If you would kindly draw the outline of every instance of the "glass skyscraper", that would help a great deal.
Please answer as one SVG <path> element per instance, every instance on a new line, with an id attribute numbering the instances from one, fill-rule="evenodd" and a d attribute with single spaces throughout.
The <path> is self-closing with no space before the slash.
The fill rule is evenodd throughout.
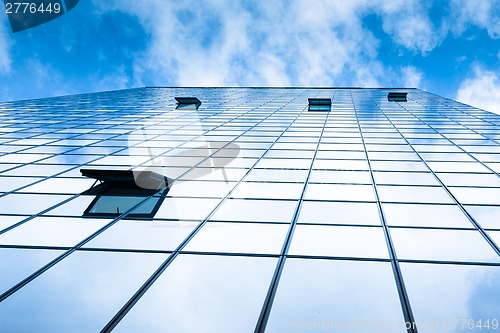
<path id="1" fill-rule="evenodd" d="M 0 332 L 322 332 L 500 332 L 500 116 L 416 89 L 296 88 L 145 88 L 52 98 L 0 103 Z"/>

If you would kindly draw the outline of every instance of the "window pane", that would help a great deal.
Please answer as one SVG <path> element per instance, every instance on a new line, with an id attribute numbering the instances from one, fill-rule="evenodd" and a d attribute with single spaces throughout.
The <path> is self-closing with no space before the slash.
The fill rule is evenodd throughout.
<path id="1" fill-rule="evenodd" d="M 166 197 L 155 216 L 155 218 L 182 220 L 204 220 L 210 212 L 214 209 L 219 202 L 219 199 L 178 198 L 172 198 Z"/>
<path id="2" fill-rule="evenodd" d="M 451 198 L 442 187 L 408 186 L 391 186 L 377 185 L 377 188 L 381 201 L 390 202 L 402 202 L 425 203 L 453 203 Z"/>
<path id="3" fill-rule="evenodd" d="M 267 224 L 245 223 L 224 223 L 208 222 L 202 228 L 187 245 L 183 250 L 188 251 L 217 252 L 245 253 L 279 254 L 283 245 L 289 226 L 284 224 Z"/>
<path id="4" fill-rule="evenodd" d="M 307 255 L 322 256 L 345 257 L 382 258 L 389 258 L 384 232 L 381 227 L 354 227 L 297 225 L 294 233 L 289 251 L 290 255 Z"/>
<path id="5" fill-rule="evenodd" d="M 300 223 L 318 223 L 347 224 L 380 225 L 380 221 L 378 209 L 375 203 L 336 202 L 322 202 L 304 201 L 301 210 L 298 221 Z"/>
<path id="6" fill-rule="evenodd" d="M 391 226 L 413 226 L 438 227 L 474 228 L 473 225 L 457 205 L 436 205 L 414 204 L 391 204 L 385 203 L 382 204 L 387 224 Z"/>
<path id="7" fill-rule="evenodd" d="M 0 207 L 2 207 L 1 213 L 6 214 L 25 214 L 30 215 L 39 213 L 65 200 L 70 198 L 72 196 L 56 195 L 46 195 L 42 196 L 34 194 L 10 194 L 0 198 Z M 29 202 L 29 205 L 25 204 Z"/>
<path id="8" fill-rule="evenodd" d="M 99 332 L 112 317 L 128 300 L 143 283 L 166 258 L 165 254 L 151 254 L 96 252 L 87 252 L 79 251 L 66 258 L 4 301 L 0 303 L 0 321 L 3 327 L 15 328 L 18 332 L 31 332 L 35 330 L 42 332 Z"/>
<path id="9" fill-rule="evenodd" d="M 360 332 L 378 331 L 375 325 L 380 322 L 392 324 L 394 328 L 383 327 L 379 331 L 392 332 L 407 332 L 404 328 L 404 320 L 390 263 L 378 262 L 297 259 L 288 258 L 286 262 L 265 332 L 337 331 Z"/>
<path id="10" fill-rule="evenodd" d="M 359 185 L 337 184 L 308 184 L 306 192 L 305 199 L 314 200 L 334 200 L 357 201 L 375 201 L 375 196 L 371 185 Z"/>
<path id="11" fill-rule="evenodd" d="M 438 260 L 463 262 L 467 261 L 480 262 L 500 262 L 500 258 L 479 232 L 472 230 L 454 230 L 420 229 L 391 228 L 391 234 L 395 247 L 398 259 Z"/>
<path id="12" fill-rule="evenodd" d="M 312 170 L 311 175 L 309 181 L 317 183 L 340 183 L 363 184 L 372 184 L 370 173 L 366 171 L 348 171 L 326 170 Z"/>
<path id="13" fill-rule="evenodd" d="M 112 220 L 94 219 L 63 218 L 49 217 L 38 217 L 22 224 L 0 236 L 0 244 L 15 245 L 48 246 L 63 246 L 70 247 L 74 246 L 110 222 Z"/>
<path id="14" fill-rule="evenodd" d="M 64 252 L 65 251 L 46 250 L 14 249 L 2 248 L 0 251 L 0 271 L 2 275 L 0 282 L 0 294 L 3 293 L 51 261 Z"/>
<path id="15" fill-rule="evenodd" d="M 426 330 L 419 328 L 419 332 L 458 332 L 465 331 L 480 332 L 485 330 L 474 326 L 471 330 L 467 327 L 469 319 L 476 324 L 480 319 L 483 323 L 489 319 L 491 325 L 493 319 L 498 320 L 498 310 L 500 306 L 500 267 L 496 266 L 492 267 L 473 265 L 450 265 L 428 264 L 400 263 L 405 284 L 412 309 L 417 325 L 421 323 L 422 327 L 427 327 Z M 465 329 L 460 329 L 464 323 L 461 318 L 465 319 Z"/>
<path id="16" fill-rule="evenodd" d="M 192 231 L 199 223 L 193 222 L 171 221 L 166 222 L 158 221 L 139 221 L 127 220 L 116 223 L 85 245 L 84 247 L 99 248 L 129 249 L 146 250 L 155 250 L 172 251 L 176 249 L 180 244 Z"/>
<path id="17" fill-rule="evenodd" d="M 449 187 L 450 190 L 460 203 L 465 204 L 483 204 L 500 205 L 500 188 L 484 188 L 462 187 Z"/>
<path id="18" fill-rule="evenodd" d="M 246 182 L 242 182 L 234 190 L 231 195 L 232 198 L 251 198 L 290 199 L 299 199 L 302 193 L 304 186 L 303 184 L 285 183 L 264 183 Z"/>
<path id="19" fill-rule="evenodd" d="M 218 209 L 212 217 L 211 220 L 232 221 L 267 222 L 278 222 L 291 223 L 297 203 L 293 201 L 261 200 L 250 200 L 228 199 Z"/>
<path id="20" fill-rule="evenodd" d="M 440 186 L 439 182 L 435 178 L 432 173 L 426 172 L 427 173 L 419 172 L 374 172 L 374 177 L 377 184 L 384 184 L 407 185 L 435 185 Z"/>
<path id="21" fill-rule="evenodd" d="M 500 229 L 500 218 L 499 220 L 500 212 L 500 207 L 496 206 L 466 206 L 466 209 L 472 216 L 483 228 Z"/>
<path id="22" fill-rule="evenodd" d="M 257 320 L 273 274 L 277 260 L 273 258 L 191 255 L 180 255 L 167 269 L 117 326 L 113 332 L 184 332 L 188 333 L 195 332 L 217 333 L 252 332 L 256 326 Z M 195 313 L 196 320 L 192 320 Z"/>

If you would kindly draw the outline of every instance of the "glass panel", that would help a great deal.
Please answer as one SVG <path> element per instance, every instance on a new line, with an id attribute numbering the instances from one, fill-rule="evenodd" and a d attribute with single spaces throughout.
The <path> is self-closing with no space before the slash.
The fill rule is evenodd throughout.
<path id="1" fill-rule="evenodd" d="M 194 332 L 217 333 L 252 332 L 256 326 L 257 320 L 273 274 L 277 260 L 272 258 L 220 256 L 180 255 L 167 269 L 117 326 L 112 332 L 167 332 L 190 333 Z"/>
<path id="2" fill-rule="evenodd" d="M 493 267 L 473 265 L 449 265 L 401 263 L 401 267 L 408 295 L 419 332 L 472 332 L 497 331 L 499 327 L 498 309 L 500 309 L 500 267 Z M 489 328 L 479 326 L 486 324 L 488 319 Z"/>
<path id="3" fill-rule="evenodd" d="M 471 215 L 483 228 L 500 229 L 500 218 L 499 220 L 500 212 L 500 207 L 496 206 L 466 206 L 466 209 Z"/>
<path id="4" fill-rule="evenodd" d="M 334 200 L 357 201 L 375 201 L 375 196 L 371 185 L 358 185 L 336 184 L 308 184 L 304 199 L 315 200 Z"/>
<path id="5" fill-rule="evenodd" d="M 167 222 L 157 221 L 138 221 L 128 220 L 126 221 L 120 221 L 109 228 L 85 245 L 84 247 L 97 248 L 131 249 L 144 250 L 153 250 L 172 251 L 176 249 L 180 244 L 194 229 L 199 223 L 193 222 L 171 221 Z"/>
<path id="6" fill-rule="evenodd" d="M 35 182 L 40 180 L 43 178 L 27 177 L 0 177 L 0 192 L 9 192 L 19 188 Z"/>
<path id="7" fill-rule="evenodd" d="M 217 205 L 221 201 L 218 199 L 209 199 L 187 198 L 172 198 L 166 197 L 155 216 L 157 218 L 180 220 L 204 220 L 208 215 Z"/>
<path id="8" fill-rule="evenodd" d="M 294 233 L 289 251 L 290 255 L 309 255 L 322 256 L 345 257 L 380 258 L 389 258 L 386 242 L 382 227 L 354 227 L 297 225 Z"/>
<path id="9" fill-rule="evenodd" d="M 336 183 L 367 184 L 372 184 L 370 173 L 366 171 L 348 171 L 326 170 L 312 170 L 311 175 L 309 181 L 319 183 Z"/>
<path id="10" fill-rule="evenodd" d="M 183 250 L 188 251 L 217 252 L 246 253 L 275 254 L 279 254 L 283 245 L 288 228 L 288 225 L 280 224 L 233 223 L 221 223 L 211 222 L 204 225 L 201 229 L 187 245 Z"/>
<path id="11" fill-rule="evenodd" d="M 64 252 L 65 251 L 45 250 L 15 249 L 2 248 L 4 249 L 0 249 L 0 271 L 1 275 L 0 284 L 0 294 L 3 293 L 51 261 Z M 1 323 L 0 326 L 4 326 Z"/>
<path id="12" fill-rule="evenodd" d="M 235 182 L 228 183 L 224 182 L 208 181 L 186 181 L 182 182 L 178 181 L 177 180 L 168 192 L 168 196 L 177 197 L 181 196 L 194 197 L 216 197 L 220 198 L 225 197 L 228 193 L 236 184 Z"/>
<path id="13" fill-rule="evenodd" d="M 426 172 L 427 173 L 419 172 L 373 172 L 374 177 L 377 184 L 384 184 L 407 185 L 435 185 L 439 186 L 440 184 L 435 178 L 432 173 Z"/>
<path id="14" fill-rule="evenodd" d="M 266 329 L 266 333 L 281 332 L 325 331 L 354 332 L 407 332 L 404 328 L 404 320 L 390 263 L 377 262 L 294 259 L 289 258 L 286 262 Z"/>
<path id="15" fill-rule="evenodd" d="M 496 244 L 498 246 L 500 246 L 500 231 L 488 231 L 487 233 Z"/>
<path id="16" fill-rule="evenodd" d="M 262 158 L 255 166 L 255 168 L 261 168 L 268 169 L 266 168 L 284 169 L 288 168 L 295 169 L 309 169 L 311 164 L 311 160 L 305 159 L 295 159 L 273 158 Z"/>
<path id="17" fill-rule="evenodd" d="M 391 235 L 395 246 L 397 258 L 402 259 L 433 260 L 453 261 L 464 262 L 468 261 L 477 262 L 500 262 L 500 258 L 479 232 L 472 230 L 450 230 L 391 228 Z"/>
<path id="18" fill-rule="evenodd" d="M 304 201 L 300 213 L 298 221 L 300 223 L 318 223 L 347 224 L 380 225 L 380 221 L 378 209 L 375 203 L 336 202 L 322 202 Z"/>
<path id="19" fill-rule="evenodd" d="M 25 192 L 38 193 L 45 193 L 78 194 L 90 188 L 94 184 L 95 180 L 91 179 L 60 178 L 51 178 L 41 182 L 27 187 L 17 192 L 21 193 Z"/>
<path id="20" fill-rule="evenodd" d="M 17 245 L 46 246 L 63 246 L 70 247 L 74 246 L 110 222 L 112 220 L 83 219 L 69 218 L 37 217 L 1 235 L 0 236 L 0 244 Z"/>
<path id="21" fill-rule="evenodd" d="M 47 165 L 32 164 L 26 165 L 9 171 L 5 171 L 2 175 L 22 176 L 33 176 L 37 177 L 44 176 L 51 176 L 62 172 L 74 167 L 76 166 L 64 165 Z"/>
<path id="22" fill-rule="evenodd" d="M 100 331 L 112 317 L 127 301 L 165 259 L 167 255 L 161 254 L 115 253 L 109 252 L 87 252 L 79 251 L 66 258 L 4 301 L 0 303 L 0 321 L 3 327 L 15 328 L 19 332 L 79 332 L 84 333 Z"/>
<path id="23" fill-rule="evenodd" d="M 69 216 L 74 216 L 81 217 L 88 206 L 94 200 L 95 196 L 79 196 L 69 201 L 62 205 L 50 210 L 43 215 Z"/>
<path id="24" fill-rule="evenodd" d="M 245 179 L 245 181 L 263 181 L 286 182 L 304 182 L 306 179 L 308 174 L 308 170 L 290 169 L 253 169 L 248 175 Z"/>
<path id="25" fill-rule="evenodd" d="M 97 201 L 95 201 L 89 209 L 88 213 L 95 214 L 113 214 L 118 215 L 123 213 L 129 210 L 142 202 L 146 202 L 144 204 L 136 208 L 133 213 L 136 214 L 150 214 L 153 207 L 158 202 L 159 198 L 150 198 L 139 196 L 97 196 Z"/>
<path id="26" fill-rule="evenodd" d="M 438 173 L 437 175 L 444 184 L 448 186 L 477 186 L 496 187 L 500 187 L 500 177 L 494 174 L 480 173 L 482 174 L 460 173 Z"/>
<path id="27" fill-rule="evenodd" d="M 428 170 L 424 163 L 420 162 L 414 162 L 392 161 L 371 161 L 371 166 L 373 170 L 380 171 L 428 171 Z"/>
<path id="28" fill-rule="evenodd" d="M 403 202 L 426 203 L 453 203 L 453 201 L 443 188 L 439 187 L 410 186 L 389 186 L 377 185 L 377 188 L 381 201 L 392 202 Z"/>
<path id="29" fill-rule="evenodd" d="M 21 221 L 27 217 L 27 216 L 21 217 L 23 216 L 0 216 L 0 231 L 13 225 Z"/>
<path id="30" fill-rule="evenodd" d="M 478 172 L 489 173 L 492 172 L 479 163 L 469 162 L 428 162 L 429 167 L 435 172 Z"/>
<path id="31" fill-rule="evenodd" d="M 261 200 L 251 200 L 227 199 L 211 218 L 212 220 L 231 221 L 268 222 L 279 222 L 290 223 L 292 219 L 297 203 L 293 201 Z"/>
<path id="32" fill-rule="evenodd" d="M 357 170 L 362 171 L 369 170 L 368 163 L 364 160 L 326 160 L 316 159 L 313 164 L 313 169 L 336 170 Z"/>
<path id="33" fill-rule="evenodd" d="M 496 205 L 500 205 L 500 188 L 484 188 L 462 187 L 449 187 L 450 190 L 460 203 L 465 204 L 477 204 Z"/>
<path id="34" fill-rule="evenodd" d="M 231 195 L 232 198 L 256 198 L 285 199 L 299 199 L 302 193 L 304 186 L 303 184 L 285 183 L 264 183 L 246 182 L 242 182 L 234 190 Z"/>
<path id="35" fill-rule="evenodd" d="M 391 226 L 411 226 L 434 227 L 474 228 L 473 225 L 457 205 L 435 205 L 413 204 L 382 204 L 387 224 Z"/>
<path id="36" fill-rule="evenodd" d="M 1 213 L 6 214 L 25 214 L 30 215 L 39 213 L 65 200 L 70 198 L 72 196 L 56 195 L 44 195 L 42 196 L 34 194 L 10 194 L 0 198 L 0 207 L 2 207 Z"/>

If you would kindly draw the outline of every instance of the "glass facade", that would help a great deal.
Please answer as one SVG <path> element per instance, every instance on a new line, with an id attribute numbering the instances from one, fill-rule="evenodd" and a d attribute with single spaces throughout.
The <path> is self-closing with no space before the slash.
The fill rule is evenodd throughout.
<path id="1" fill-rule="evenodd" d="M 416 89 L 228 88 L 145 88 L 42 99 L 0 103 L 0 332 L 290 332 L 313 331 L 354 332 L 500 332 L 500 116 Z M 81 175 L 80 169 L 112 170 L 151 171 L 172 180 L 168 187 L 138 195 L 134 191 L 99 197 L 92 190 L 101 183 Z M 196 97 L 203 103 L 194 107 L 178 107 L 175 97 Z M 332 99 L 330 108 L 309 108 L 309 99 Z M 388 101 L 388 92 L 407 93 L 407 100 Z"/>

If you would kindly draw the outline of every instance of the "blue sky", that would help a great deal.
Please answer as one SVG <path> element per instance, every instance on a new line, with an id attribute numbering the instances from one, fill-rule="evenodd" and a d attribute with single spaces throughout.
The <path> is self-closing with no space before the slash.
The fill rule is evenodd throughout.
<path id="1" fill-rule="evenodd" d="M 399 1 L 355 0 L 346 1 L 322 0 L 213 0 L 209 1 L 193 0 L 82 0 L 73 10 L 55 20 L 35 28 L 14 34 L 10 30 L 7 17 L 3 12 L 0 28 L 0 101 L 13 100 L 154 85 L 167 86 L 313 86 L 416 87 L 479 107 L 500 113 L 500 0 Z"/>

